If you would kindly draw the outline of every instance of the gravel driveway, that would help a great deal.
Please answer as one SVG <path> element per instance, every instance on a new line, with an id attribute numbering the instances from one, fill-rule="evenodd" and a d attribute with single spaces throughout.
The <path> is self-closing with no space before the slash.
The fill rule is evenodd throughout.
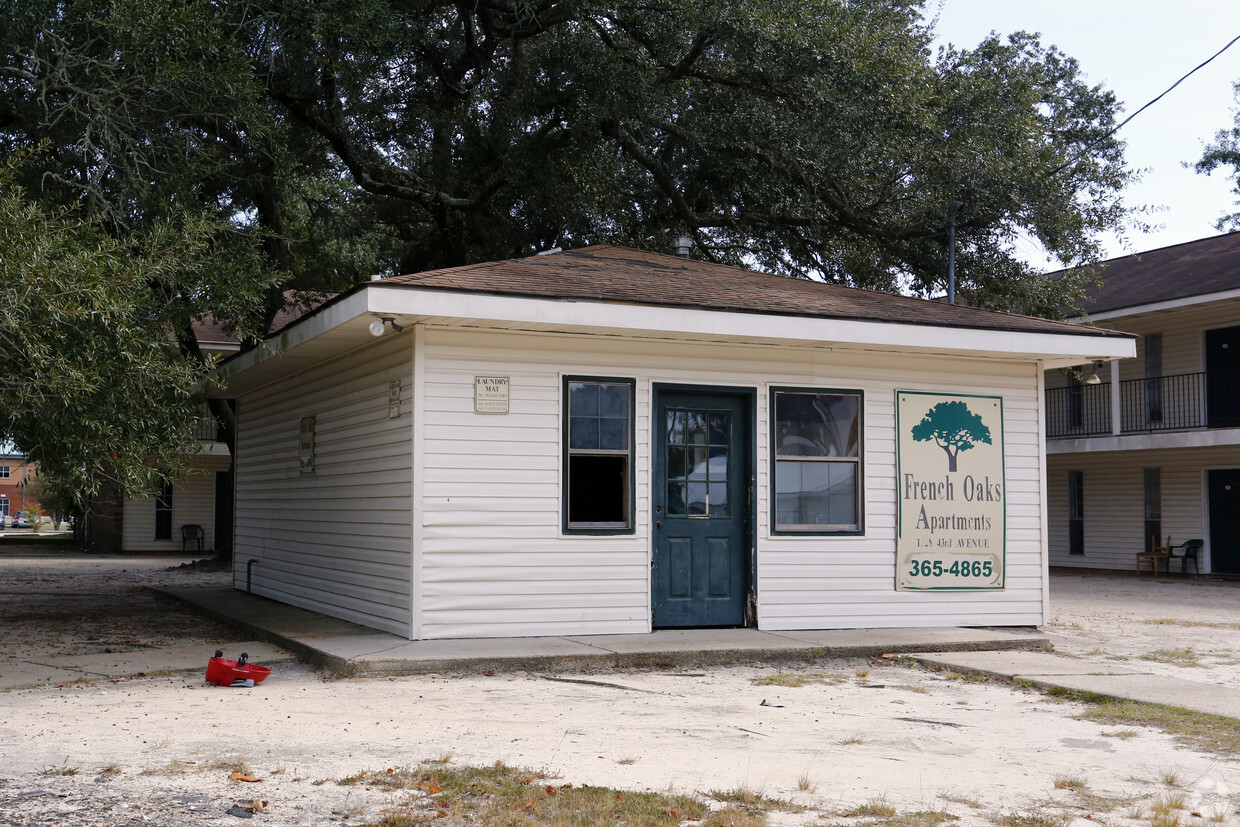
<path id="1" fill-rule="evenodd" d="M 1159 730 L 1098 725 L 1075 717 L 1084 707 L 1003 684 L 923 669 L 898 658 L 815 663 L 800 669 L 749 667 L 594 675 L 516 674 L 331 680 L 299 664 L 283 664 L 258 688 L 230 689 L 205 685 L 200 671 L 13 689 L 0 695 L 0 825 L 234 825 L 247 813 L 235 803 L 265 799 L 269 812 L 252 815 L 256 825 L 411 824 L 423 816 L 447 824 L 432 793 L 341 782 L 363 772 L 379 773 L 446 759 L 454 766 L 489 766 L 497 761 L 541 771 L 563 784 L 691 793 L 722 807 L 721 798 L 746 802 L 768 824 L 1053 825 L 1070 821 L 1149 826 L 1167 807 L 1179 826 L 1239 823 L 1240 768 L 1231 759 L 1187 749 Z M 152 595 L 146 586 L 226 586 L 228 574 L 174 565 L 181 560 L 18 554 L 0 551 L 0 637 L 4 659 L 145 647 L 156 664 L 161 650 L 201 644 L 203 665 L 216 646 L 237 643 L 232 632 Z M 1240 590 L 1208 581 L 1063 574 L 1052 577 L 1053 620 L 1046 628 L 1058 652 L 1108 665 L 1119 660 L 1181 678 L 1231 686 L 1240 681 Z M 234 771 L 261 781 L 234 781 Z"/>

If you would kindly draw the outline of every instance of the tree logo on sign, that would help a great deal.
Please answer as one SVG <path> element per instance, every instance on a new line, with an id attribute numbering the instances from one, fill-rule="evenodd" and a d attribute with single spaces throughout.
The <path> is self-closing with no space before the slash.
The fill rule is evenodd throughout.
<path id="1" fill-rule="evenodd" d="M 949 472 L 957 471 L 957 458 L 960 452 L 970 450 L 978 443 L 992 444 L 991 431 L 983 422 L 980 416 L 970 411 L 966 403 L 961 401 L 940 402 L 930 409 L 918 424 L 910 431 L 914 440 L 921 442 L 933 440 L 948 456 Z"/>

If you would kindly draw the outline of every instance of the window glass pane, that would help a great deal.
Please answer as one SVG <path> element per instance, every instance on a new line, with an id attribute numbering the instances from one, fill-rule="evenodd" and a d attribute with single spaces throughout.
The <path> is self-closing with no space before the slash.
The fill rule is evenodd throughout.
<path id="1" fill-rule="evenodd" d="M 708 487 L 709 497 L 709 516 L 714 517 L 728 518 L 729 514 L 729 504 L 727 498 L 727 484 L 723 482 L 711 482 Z"/>
<path id="2" fill-rule="evenodd" d="M 778 461 L 776 465 L 776 513 L 777 525 L 782 527 L 801 526 L 833 526 L 854 527 L 858 524 L 857 501 L 857 485 L 858 465 L 848 462 L 812 462 Z"/>
<path id="3" fill-rule="evenodd" d="M 709 416 L 709 424 L 710 432 L 709 441 L 711 445 L 727 445 L 728 441 L 729 427 L 729 422 L 730 416 L 726 413 L 716 413 Z"/>
<path id="4" fill-rule="evenodd" d="M 669 515 L 684 516 L 687 512 L 685 482 L 669 482 L 668 487 L 667 510 Z"/>
<path id="5" fill-rule="evenodd" d="M 668 411 L 667 416 L 667 441 L 669 445 L 683 445 L 685 441 L 686 416 L 684 411 Z"/>
<path id="6" fill-rule="evenodd" d="M 792 393 L 781 392 L 775 395 L 775 448 L 778 457 L 859 457 L 860 398 L 855 395 Z"/>
<path id="7" fill-rule="evenodd" d="M 728 449 L 724 447 L 712 446 L 710 449 L 709 470 L 708 475 L 710 480 L 720 482 L 727 480 Z"/>
<path id="8" fill-rule="evenodd" d="M 685 412 L 686 420 L 686 443 L 692 445 L 706 445 L 708 441 L 706 418 L 705 414 L 698 412 Z"/>
<path id="9" fill-rule="evenodd" d="M 667 474 L 669 479 L 683 479 L 686 474 L 686 450 L 683 446 L 669 445 L 667 449 Z"/>
<path id="10" fill-rule="evenodd" d="M 599 386 L 594 383 L 570 383 L 570 416 L 596 416 L 599 412 Z"/>
<path id="11" fill-rule="evenodd" d="M 706 479 L 707 465 L 707 447 L 692 447 L 687 449 L 687 455 L 689 464 L 688 471 L 689 480 L 702 480 Z"/>
<path id="12" fill-rule="evenodd" d="M 627 385 L 605 384 L 598 386 L 598 412 L 601 416 L 623 418 L 627 420 L 630 411 L 629 394 L 630 389 Z"/>
<path id="13" fill-rule="evenodd" d="M 1145 520 L 1159 520 L 1161 516 L 1161 474 L 1159 468 L 1144 469 L 1144 482 Z"/>
<path id="14" fill-rule="evenodd" d="M 707 486 L 705 482 L 690 482 L 688 485 L 688 494 L 687 511 L 690 516 L 701 516 L 707 513 L 706 508 Z"/>
<path id="15" fill-rule="evenodd" d="M 599 448 L 599 419 L 592 417 L 586 417 L 572 416 L 570 420 L 570 448 L 575 449 L 593 450 Z"/>
<path id="16" fill-rule="evenodd" d="M 629 446 L 629 423 L 627 419 L 605 417 L 598 420 L 599 448 L 606 450 L 627 451 Z"/>

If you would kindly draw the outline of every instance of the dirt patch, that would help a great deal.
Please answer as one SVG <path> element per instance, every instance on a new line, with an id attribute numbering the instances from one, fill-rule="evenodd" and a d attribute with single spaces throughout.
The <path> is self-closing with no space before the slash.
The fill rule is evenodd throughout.
<path id="1" fill-rule="evenodd" d="M 16 690 L 0 695 L 0 824 L 115 825 L 237 824 L 236 801 L 266 800 L 270 812 L 254 814 L 252 822 L 283 825 L 378 824 L 396 814 L 443 823 L 466 823 L 439 793 L 360 782 L 446 758 L 452 766 L 489 766 L 498 761 L 547 774 L 530 795 L 567 784 L 692 794 L 716 808 L 743 804 L 768 824 L 1080 824 L 1147 825 L 1163 810 L 1184 826 L 1239 823 L 1240 768 L 1231 760 L 1181 747 L 1166 732 L 1079 721 L 1080 704 L 1057 702 L 1031 690 L 917 667 L 900 658 L 813 663 L 802 669 L 751 667 L 613 674 L 590 682 L 555 680 L 573 675 L 428 676 L 328 681 L 304 666 L 285 665 L 253 689 L 219 689 L 190 674 Z M 1052 633 L 1060 651 L 1106 664 L 1118 657 L 1184 678 L 1229 683 L 1240 677 L 1229 653 L 1240 644 L 1240 590 L 1214 583 L 1054 576 Z M 29 645 L 64 648 L 102 645 L 132 631 L 139 641 L 213 644 L 219 630 L 186 611 L 143 595 L 145 585 L 223 585 L 227 574 L 167 569 L 167 561 L 18 559 L 0 556 L 0 629 L 6 654 Z M 1192 649 L 1201 665 L 1140 658 L 1151 651 Z M 99 602 L 102 620 L 88 620 L 90 597 Z M 234 781 L 233 771 L 244 771 L 260 781 Z M 63 617 L 49 623 L 39 604 Z M 23 605 L 9 613 L 11 596 Z"/>

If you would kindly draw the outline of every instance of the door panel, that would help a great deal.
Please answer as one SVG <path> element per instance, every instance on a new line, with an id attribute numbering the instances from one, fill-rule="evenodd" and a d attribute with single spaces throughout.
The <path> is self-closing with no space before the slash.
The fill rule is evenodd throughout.
<path id="1" fill-rule="evenodd" d="M 741 626 L 750 581 L 752 540 L 748 498 L 752 458 L 751 401 L 746 395 L 656 388 L 653 513 L 652 602 L 654 627 Z"/>
<path id="2" fill-rule="evenodd" d="M 1215 573 L 1240 574 L 1240 468 L 1208 471 L 1208 492 L 1211 571 Z"/>
<path id="3" fill-rule="evenodd" d="M 1206 353 L 1207 421 L 1210 428 L 1240 426 L 1240 326 L 1207 330 L 1205 334 Z"/>

